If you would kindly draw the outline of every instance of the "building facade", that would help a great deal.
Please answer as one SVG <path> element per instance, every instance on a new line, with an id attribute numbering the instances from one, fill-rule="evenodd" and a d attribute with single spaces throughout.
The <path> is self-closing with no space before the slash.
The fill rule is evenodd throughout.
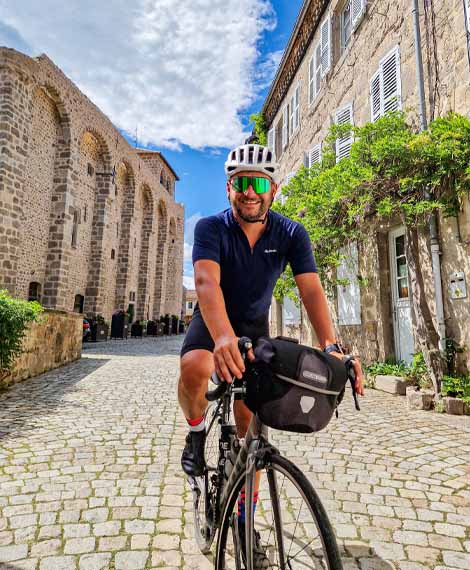
<path id="1" fill-rule="evenodd" d="M 45 307 L 63 311 L 83 312 L 89 315 L 101 315 L 108 321 L 115 310 L 130 310 L 136 319 L 152 319 L 164 314 L 179 314 L 181 309 L 182 285 L 184 208 L 174 200 L 175 182 L 179 179 L 161 153 L 132 148 L 110 121 L 45 55 L 33 59 L 11 49 L 0 48 L 0 287 L 6 288 L 15 296 L 39 300 Z"/>
<path id="2" fill-rule="evenodd" d="M 417 75 L 413 2 L 406 0 L 305 0 L 263 109 L 268 128 L 268 145 L 275 151 L 280 167 L 278 182 L 282 185 L 303 165 L 309 167 L 321 160 L 324 139 L 332 123 L 360 125 L 375 120 L 389 111 L 404 110 L 418 125 L 420 105 Z M 372 227 L 369 243 L 354 243 L 346 253 L 346 261 L 338 269 L 338 278 L 349 280 L 349 285 L 338 286 L 331 302 L 339 335 L 368 362 L 392 357 L 409 362 L 415 349 L 412 335 L 409 279 L 404 251 L 404 229 L 399 223 Z M 470 0 L 419 0 L 427 121 L 452 111 L 466 115 L 470 114 Z M 470 299 L 465 287 L 470 274 L 470 204 L 466 203 L 457 218 L 439 220 L 446 334 L 464 346 L 470 347 Z M 314 335 L 296 310 L 273 301 L 271 322 L 274 333 L 301 333 L 305 341 L 315 342 Z M 346 136 L 336 141 L 335 151 L 338 161 L 347 156 L 354 138 Z M 435 311 L 432 271 L 429 262 L 426 285 L 431 307 Z M 462 366 L 470 364 L 468 350 L 462 357 Z"/>
<path id="3" fill-rule="evenodd" d="M 192 318 L 197 302 L 197 294 L 196 290 L 188 289 L 186 293 L 185 311 L 184 316 L 185 324 L 188 325 Z"/>

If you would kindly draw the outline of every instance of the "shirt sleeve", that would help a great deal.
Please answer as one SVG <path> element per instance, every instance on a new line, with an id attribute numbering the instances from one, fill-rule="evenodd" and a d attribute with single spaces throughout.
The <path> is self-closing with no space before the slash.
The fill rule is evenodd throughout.
<path id="1" fill-rule="evenodd" d="M 220 264 L 220 246 L 221 242 L 219 229 L 217 221 L 213 218 L 209 217 L 207 218 L 203 218 L 197 222 L 194 232 L 194 242 L 192 256 L 193 266 L 197 260 L 211 260 Z"/>
<path id="2" fill-rule="evenodd" d="M 305 273 L 313 272 L 317 273 L 317 268 L 312 249 L 310 238 L 305 228 L 300 224 L 298 224 L 293 234 L 288 254 L 288 262 L 290 263 L 294 276 Z"/>

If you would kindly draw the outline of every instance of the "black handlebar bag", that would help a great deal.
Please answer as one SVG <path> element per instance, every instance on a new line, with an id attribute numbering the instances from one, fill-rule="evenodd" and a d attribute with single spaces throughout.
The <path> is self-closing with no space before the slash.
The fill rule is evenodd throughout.
<path id="1" fill-rule="evenodd" d="M 260 338 L 255 348 L 256 360 L 252 363 L 246 361 L 246 392 L 245 403 L 252 412 L 257 413 L 261 421 L 270 428 L 302 433 L 310 433 L 318 431 L 326 427 L 343 396 L 348 377 L 345 365 L 337 358 L 318 350 L 281 337 L 272 339 Z"/>

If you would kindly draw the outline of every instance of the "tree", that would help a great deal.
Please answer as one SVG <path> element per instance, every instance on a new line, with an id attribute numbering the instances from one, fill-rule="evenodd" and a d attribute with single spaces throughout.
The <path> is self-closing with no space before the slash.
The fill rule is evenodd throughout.
<path id="1" fill-rule="evenodd" d="M 427 222 L 431 213 L 438 210 L 442 216 L 457 215 L 463 198 L 470 189 L 470 119 L 453 113 L 431 123 L 426 131 L 418 133 L 412 124 L 407 123 L 404 113 L 393 113 L 361 127 L 349 125 L 333 125 L 326 139 L 322 162 L 309 169 L 303 167 L 282 191 L 286 199 L 284 203 L 276 202 L 276 208 L 287 216 L 301 220 L 310 235 L 322 277 L 338 266 L 341 260 L 341 249 L 352 241 L 367 240 L 368 227 L 372 221 L 388 221 L 399 216 L 406 228 L 406 249 L 412 297 L 413 334 L 416 346 L 422 351 L 437 394 L 439 390 L 444 368 L 444 362 L 439 350 L 438 335 L 433 323 L 431 310 L 424 290 L 423 261 L 429 261 L 429 252 L 420 250 L 419 240 L 426 237 Z M 352 131 L 354 135 L 350 156 L 336 163 L 335 144 L 337 139 L 345 136 Z M 293 288 L 292 274 L 286 274 L 277 285 L 275 294 L 279 298 Z"/>

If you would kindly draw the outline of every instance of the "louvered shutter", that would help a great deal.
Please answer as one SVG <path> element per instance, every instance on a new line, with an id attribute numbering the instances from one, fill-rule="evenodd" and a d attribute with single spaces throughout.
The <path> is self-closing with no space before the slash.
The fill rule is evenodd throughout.
<path id="1" fill-rule="evenodd" d="M 351 0 L 351 18 L 353 31 L 357 27 L 361 20 L 365 12 L 366 4 L 366 0 Z"/>
<path id="2" fill-rule="evenodd" d="M 286 147 L 288 139 L 288 128 L 289 114 L 288 105 L 286 105 L 283 110 L 283 114 L 282 135 L 282 150 Z"/>
<path id="3" fill-rule="evenodd" d="M 315 164 L 321 162 L 321 144 L 317 144 L 309 151 L 307 156 L 308 156 L 307 164 L 308 168 L 310 168 Z"/>
<path id="4" fill-rule="evenodd" d="M 274 155 L 275 153 L 275 130 L 276 129 L 272 128 L 268 131 L 267 140 L 267 147 L 271 150 Z"/>
<path id="5" fill-rule="evenodd" d="M 295 129 L 294 126 L 295 106 L 295 93 L 291 98 L 289 106 L 289 130 L 288 135 L 290 138 Z"/>
<path id="6" fill-rule="evenodd" d="M 361 302 L 359 282 L 357 276 L 359 272 L 358 261 L 358 251 L 356 243 L 352 243 L 347 247 L 342 249 L 341 252 L 344 256 L 337 269 L 337 279 L 348 280 L 348 285 L 337 285 L 338 310 L 338 319 L 339 325 L 357 325 L 361 324 Z"/>
<path id="7" fill-rule="evenodd" d="M 371 81 L 370 88 L 371 110 L 371 119 L 374 123 L 381 115 L 382 113 L 381 102 L 381 74 L 379 69 L 373 77 Z"/>
<path id="8" fill-rule="evenodd" d="M 314 60 L 315 58 L 313 54 L 309 62 L 309 103 L 310 105 L 313 101 L 315 97 L 315 71 Z"/>
<path id="9" fill-rule="evenodd" d="M 340 138 L 336 139 L 336 161 L 338 162 L 342 159 L 349 156 L 351 147 L 353 140 L 353 136 L 351 131 L 347 136 Z M 352 105 L 348 105 L 348 106 L 341 109 L 336 112 L 335 120 L 336 124 L 341 125 L 348 123 L 353 124 L 353 120 Z"/>
<path id="10" fill-rule="evenodd" d="M 321 84 L 322 71 L 321 58 L 321 43 L 319 42 L 315 49 L 315 97 L 317 96 L 320 90 Z"/>
<path id="11" fill-rule="evenodd" d="M 383 114 L 401 109 L 401 86 L 399 49 L 396 48 L 382 60 L 381 64 L 382 100 L 382 104 Z"/>
<path id="12" fill-rule="evenodd" d="M 299 127 L 300 123 L 300 84 L 298 84 L 295 90 L 294 96 L 293 98 L 294 102 L 293 117 L 293 131 L 294 131 Z"/>
<path id="13" fill-rule="evenodd" d="M 321 73 L 323 77 L 330 70 L 331 64 L 331 18 L 328 16 L 321 25 L 320 35 L 321 37 Z"/>

